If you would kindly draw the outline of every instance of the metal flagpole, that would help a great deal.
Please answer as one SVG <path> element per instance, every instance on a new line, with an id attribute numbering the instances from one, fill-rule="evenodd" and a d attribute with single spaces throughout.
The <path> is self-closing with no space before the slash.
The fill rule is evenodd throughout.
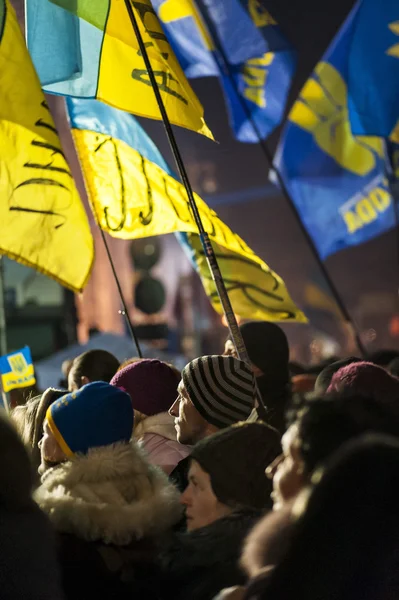
<path id="1" fill-rule="evenodd" d="M 0 355 L 4 357 L 7 353 L 7 341 L 6 318 L 6 311 L 5 292 L 4 269 L 4 259 L 3 255 L 0 255 Z"/>
<path id="2" fill-rule="evenodd" d="M 292 212 L 314 258 L 326 281 L 345 322 L 350 330 L 363 357 L 367 356 L 366 350 L 362 342 L 353 320 L 340 295 L 337 288 L 332 280 L 324 263 L 321 259 L 312 238 L 304 225 L 296 206 L 289 193 L 280 172 L 274 167 L 272 156 L 266 143 L 262 137 L 256 123 L 237 89 L 236 83 L 232 75 L 230 66 L 206 6 L 204 2 L 201 0 L 201 13 L 211 36 L 219 54 L 216 58 L 224 61 L 219 66 L 229 77 L 248 119 L 249 119 L 255 132 L 269 168 L 275 174 L 277 181 L 282 193 Z"/>
<path id="3" fill-rule="evenodd" d="M 143 354 L 141 348 L 136 332 L 132 324 L 124 297 L 123 293 L 112 257 L 106 238 L 105 234 L 100 225 L 98 225 L 109 262 L 111 267 L 122 305 L 123 309 L 120 313 L 124 316 L 131 336 L 136 346 L 137 351 L 139 358 L 143 358 Z"/>
<path id="4" fill-rule="evenodd" d="M 250 363 L 246 348 L 235 316 L 210 238 L 203 225 L 194 196 L 191 184 L 169 119 L 144 41 L 141 34 L 135 13 L 132 6 L 132 0 L 125 0 L 125 4 L 142 55 L 160 112 L 170 146 L 183 184 L 185 188 L 190 206 L 198 229 L 201 242 L 223 309 L 227 322 L 231 337 L 240 359 L 249 364 Z M 261 407 L 263 404 L 261 396 L 258 392 L 258 401 Z"/>

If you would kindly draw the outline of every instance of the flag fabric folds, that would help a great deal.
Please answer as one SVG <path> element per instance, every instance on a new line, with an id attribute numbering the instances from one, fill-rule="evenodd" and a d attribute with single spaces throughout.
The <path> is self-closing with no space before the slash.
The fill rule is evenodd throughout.
<path id="1" fill-rule="evenodd" d="M 219 78 L 225 97 L 232 129 L 237 140 L 249 143 L 255 143 L 268 136 L 281 121 L 295 66 L 295 56 L 292 48 L 282 35 L 275 22 L 258 0 L 225 0 L 221 2 L 214 0 L 153 0 L 153 4 L 181 65 L 189 78 L 215 76 Z"/>
<path id="2" fill-rule="evenodd" d="M 385 164 L 382 140 L 375 137 L 353 137 L 350 128 L 348 110 L 348 61 L 356 11 L 350 17 L 302 90 L 289 115 L 275 159 L 275 166 L 280 172 L 293 201 L 322 258 L 347 247 L 361 243 L 385 231 L 394 225 L 394 214 L 392 202 L 384 172 Z"/>
<path id="3" fill-rule="evenodd" d="M 96 98 L 110 105 L 141 116 L 160 120 L 161 116 L 125 4 L 122 0 L 53 0 L 26 0 L 27 41 L 29 50 L 46 92 L 82 98 Z M 150 1 L 142 0 L 131 3 L 140 28 L 169 118 L 172 123 L 192 130 L 212 138 L 212 134 L 206 125 L 203 116 L 203 109 L 185 76 L 164 33 Z M 59 46 L 53 42 L 61 39 Z"/>
<path id="4" fill-rule="evenodd" d="M 113 236 L 125 239 L 131 239 L 178 232 L 193 234 L 198 232 L 183 186 L 175 177 L 155 145 L 132 116 L 94 101 L 68 99 L 67 103 L 72 132 L 84 175 L 89 196 L 96 219 L 102 228 Z M 294 305 L 283 282 L 245 243 L 239 236 L 231 231 L 205 203 L 202 199 L 195 196 L 205 229 L 219 252 L 219 246 L 226 256 L 222 272 L 227 281 L 234 278 L 236 285 L 242 287 L 243 305 L 236 300 L 241 298 L 238 292 L 234 297 L 233 309 L 242 317 L 263 319 L 305 321 L 305 317 Z M 239 271 L 233 273 L 231 265 L 245 265 L 250 281 L 240 281 Z M 251 294 L 253 288 L 256 292 L 253 302 Z"/>
<path id="5" fill-rule="evenodd" d="M 77 191 L 54 124 L 28 53 L 13 9 L 8 0 L 0 0 L 0 76 L 1 84 L 0 107 L 0 164 L 1 174 L 0 187 L 2 201 L 0 205 L 0 252 L 47 275 L 75 291 L 82 291 L 90 274 L 94 250 L 93 241 L 86 213 Z"/>
<path id="6" fill-rule="evenodd" d="M 350 120 L 353 133 L 357 135 L 376 135 L 389 138 L 399 144 L 399 4 L 397 0 L 364 0 L 358 2 L 353 30 L 349 59 L 348 85 L 350 93 L 349 100 Z"/>

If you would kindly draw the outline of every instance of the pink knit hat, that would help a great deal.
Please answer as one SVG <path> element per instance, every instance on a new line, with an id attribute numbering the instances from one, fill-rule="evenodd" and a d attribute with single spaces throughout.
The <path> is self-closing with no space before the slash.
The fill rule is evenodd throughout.
<path id="1" fill-rule="evenodd" d="M 167 364 L 161 361 L 154 359 L 143 359 L 130 364 L 116 373 L 110 383 L 115 386 L 127 392 L 131 397 L 134 409 L 137 410 L 147 416 L 150 416 L 164 412 L 167 412 L 177 398 L 177 389 L 180 379 L 175 371 Z"/>

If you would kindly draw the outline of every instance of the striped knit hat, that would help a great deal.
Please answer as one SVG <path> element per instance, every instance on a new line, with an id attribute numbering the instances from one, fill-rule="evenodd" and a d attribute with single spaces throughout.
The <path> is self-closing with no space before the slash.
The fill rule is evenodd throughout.
<path id="1" fill-rule="evenodd" d="M 250 368 L 242 361 L 230 356 L 206 356 L 195 359 L 184 368 L 182 374 L 182 379 L 190 399 L 194 406 L 207 422 L 221 429 L 248 418 L 254 406 L 255 398 L 255 378 Z"/>

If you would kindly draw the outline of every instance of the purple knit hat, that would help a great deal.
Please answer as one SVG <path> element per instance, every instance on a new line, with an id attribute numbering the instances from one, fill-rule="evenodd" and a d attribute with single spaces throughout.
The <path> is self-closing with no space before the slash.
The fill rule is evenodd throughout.
<path id="1" fill-rule="evenodd" d="M 134 409 L 137 410 L 147 416 L 151 416 L 157 414 L 168 411 L 177 398 L 177 389 L 180 379 L 176 372 L 167 364 L 161 361 L 154 359 L 144 359 L 133 363 L 120 370 L 113 378 L 110 383 L 115 386 L 127 392 L 131 397 Z"/>

